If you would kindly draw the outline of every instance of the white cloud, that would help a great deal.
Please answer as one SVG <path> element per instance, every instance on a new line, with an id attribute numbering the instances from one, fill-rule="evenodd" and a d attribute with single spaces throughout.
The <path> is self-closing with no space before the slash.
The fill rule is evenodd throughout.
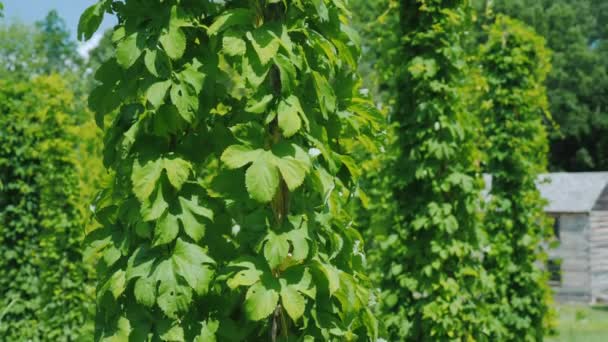
<path id="1" fill-rule="evenodd" d="M 88 58 L 91 51 L 98 46 L 103 36 L 104 35 L 98 32 L 93 35 L 89 40 L 85 42 L 81 42 L 78 47 L 77 50 L 80 56 L 86 59 Z"/>

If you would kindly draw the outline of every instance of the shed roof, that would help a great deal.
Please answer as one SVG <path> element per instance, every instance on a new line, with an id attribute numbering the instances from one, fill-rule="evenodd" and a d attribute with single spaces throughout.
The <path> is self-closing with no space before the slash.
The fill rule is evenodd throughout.
<path id="1" fill-rule="evenodd" d="M 554 173 L 544 174 L 539 177 L 538 186 L 543 197 L 547 199 L 549 203 L 545 209 L 546 212 L 553 213 L 563 212 L 564 213 L 580 213 L 589 212 L 593 210 L 606 210 L 605 205 L 600 205 L 600 199 L 608 195 L 608 190 L 603 194 L 604 189 L 606 189 L 608 184 L 608 172 L 581 172 L 579 173 Z M 491 177 L 486 175 L 486 195 L 491 187 Z"/>
<path id="2" fill-rule="evenodd" d="M 581 173 L 552 173 L 542 176 L 539 185 L 542 196 L 547 199 L 549 203 L 545 211 L 550 212 L 590 212 L 598 201 L 604 189 L 608 183 L 608 172 L 585 172 Z M 544 179 L 548 180 L 546 183 Z"/>

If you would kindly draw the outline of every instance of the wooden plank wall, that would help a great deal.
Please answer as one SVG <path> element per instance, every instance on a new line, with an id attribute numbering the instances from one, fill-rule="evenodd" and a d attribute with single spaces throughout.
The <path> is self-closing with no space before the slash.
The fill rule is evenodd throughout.
<path id="1" fill-rule="evenodd" d="M 591 228 L 590 241 L 591 253 L 590 251 L 591 267 L 591 282 L 592 302 L 608 302 L 608 211 L 605 210 L 601 211 L 592 211 L 590 215 Z"/>
<path id="2" fill-rule="evenodd" d="M 561 285 L 553 287 L 555 291 L 557 300 L 563 302 L 589 302 L 591 298 L 590 256 L 589 239 L 590 224 L 589 215 L 585 213 L 570 214 L 564 213 L 552 214 L 552 216 L 559 216 L 560 222 L 560 246 L 548 252 L 551 259 L 561 259 L 562 263 L 561 265 L 562 279 Z"/>

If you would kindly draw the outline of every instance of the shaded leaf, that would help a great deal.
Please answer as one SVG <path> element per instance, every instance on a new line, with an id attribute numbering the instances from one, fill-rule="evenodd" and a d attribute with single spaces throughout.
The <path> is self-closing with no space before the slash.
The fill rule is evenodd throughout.
<path id="1" fill-rule="evenodd" d="M 257 29 L 252 32 L 247 32 L 246 36 L 250 41 L 259 58 L 260 62 L 264 65 L 268 64 L 278 52 L 280 46 L 280 42 L 275 33 L 266 27 L 262 27 Z"/>
<path id="2" fill-rule="evenodd" d="M 223 14 L 216 18 L 212 25 L 207 29 L 207 34 L 211 36 L 215 35 L 231 27 L 236 26 L 248 26 L 252 24 L 254 14 L 251 10 L 243 8 L 238 8 L 225 11 Z"/>
<path id="3" fill-rule="evenodd" d="M 183 277 L 186 281 L 198 295 L 203 295 L 208 292 L 209 285 L 213 278 L 214 272 L 210 265 L 214 264 L 214 262 L 205 252 L 200 246 L 186 242 L 178 238 L 175 247 L 173 255 L 173 260 L 177 274 Z"/>
<path id="4" fill-rule="evenodd" d="M 105 1 L 100 1 L 86 9 L 81 16 L 78 25 L 78 30 L 77 34 L 79 40 L 89 40 L 98 29 L 103 19 L 105 3 Z"/>

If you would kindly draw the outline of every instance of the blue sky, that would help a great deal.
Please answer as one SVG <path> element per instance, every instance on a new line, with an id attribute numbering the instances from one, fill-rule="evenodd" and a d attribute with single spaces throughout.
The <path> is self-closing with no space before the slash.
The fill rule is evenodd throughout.
<path id="1" fill-rule="evenodd" d="M 50 10 L 54 9 L 58 11 L 61 17 L 65 20 L 72 35 L 75 39 L 77 30 L 77 26 L 80 15 L 87 7 L 95 3 L 97 0 L 1 0 L 4 4 L 4 10 L 5 18 L 0 21 L 9 20 L 18 20 L 25 23 L 33 23 L 38 20 L 43 19 Z M 115 21 L 107 16 L 102 24 L 102 30 L 111 27 Z"/>

